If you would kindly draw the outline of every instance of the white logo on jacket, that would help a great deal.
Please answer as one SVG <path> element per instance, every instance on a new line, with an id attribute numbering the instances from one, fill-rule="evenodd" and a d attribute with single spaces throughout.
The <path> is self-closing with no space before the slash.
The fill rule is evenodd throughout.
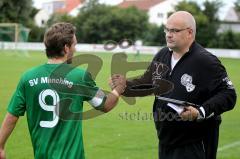
<path id="1" fill-rule="evenodd" d="M 226 83 L 228 89 L 234 89 L 234 88 L 233 84 L 229 78 L 230 77 L 225 77 L 222 81 Z"/>
<path id="2" fill-rule="evenodd" d="M 193 84 L 192 83 L 192 76 L 191 76 L 187 74 L 183 74 L 181 78 L 181 84 L 186 87 L 187 92 L 191 92 L 195 89 L 195 85 Z"/>

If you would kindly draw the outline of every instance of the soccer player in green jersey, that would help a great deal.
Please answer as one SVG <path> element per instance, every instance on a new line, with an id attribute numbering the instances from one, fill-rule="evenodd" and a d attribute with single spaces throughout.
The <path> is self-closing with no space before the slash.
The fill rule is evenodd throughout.
<path id="1" fill-rule="evenodd" d="M 107 95 L 100 89 L 96 85 L 87 71 L 76 68 L 69 68 L 70 66 L 65 62 L 70 63 L 74 53 L 77 42 L 75 34 L 75 27 L 69 23 L 56 23 L 47 30 L 44 37 L 44 43 L 46 47 L 46 54 L 48 58 L 48 62 L 47 63 L 34 68 L 28 71 L 22 76 L 8 107 L 8 112 L 2 124 L 0 131 L 0 159 L 5 159 L 4 145 L 12 132 L 20 116 L 23 116 L 26 112 L 29 130 L 33 147 L 35 159 L 84 159 L 84 152 L 82 136 L 82 124 L 81 120 L 63 120 L 56 110 L 64 105 L 64 99 L 71 99 L 69 107 L 73 112 L 82 112 L 83 101 L 88 101 L 93 107 L 104 112 L 110 111 L 117 103 L 119 96 L 124 90 L 124 86 L 119 86 Z M 61 75 L 52 76 L 52 74 L 60 65 L 62 69 L 70 70 L 65 77 L 61 77 Z M 77 85 L 84 89 L 89 88 L 89 90 L 81 90 L 82 95 L 71 93 L 71 90 Z M 58 86 L 60 89 L 65 88 L 61 91 L 57 90 Z M 69 92 L 64 94 L 63 90 Z"/>

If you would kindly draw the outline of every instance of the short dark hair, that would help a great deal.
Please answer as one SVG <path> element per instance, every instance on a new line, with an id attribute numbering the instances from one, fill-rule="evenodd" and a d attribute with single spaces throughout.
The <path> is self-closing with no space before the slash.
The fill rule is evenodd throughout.
<path id="1" fill-rule="evenodd" d="M 60 22 L 62 23 L 57 23 L 51 26 L 46 32 L 44 36 L 44 42 L 46 49 L 46 54 L 48 58 L 61 57 L 65 56 L 63 50 L 65 45 L 71 46 L 73 42 L 73 38 L 75 34 L 76 29 L 72 24 L 68 23 Z"/>

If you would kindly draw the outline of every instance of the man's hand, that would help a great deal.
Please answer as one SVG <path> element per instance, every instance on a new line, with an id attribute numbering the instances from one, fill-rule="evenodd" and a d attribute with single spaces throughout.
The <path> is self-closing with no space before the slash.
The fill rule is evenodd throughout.
<path id="1" fill-rule="evenodd" d="M 185 107 L 184 110 L 180 115 L 180 117 L 183 119 L 181 120 L 188 121 L 193 121 L 197 119 L 199 114 L 199 111 L 195 108 L 191 106 L 187 106 L 189 107 Z"/>
<path id="2" fill-rule="evenodd" d="M 0 148 L 0 159 L 6 159 L 5 152 L 3 148 Z"/>
<path id="3" fill-rule="evenodd" d="M 124 91 L 126 87 L 126 79 L 123 75 L 117 74 L 116 74 L 112 76 L 109 81 L 109 85 L 113 91 L 114 89 L 120 94 L 122 94 Z"/>
<path id="4" fill-rule="evenodd" d="M 104 105 L 104 109 L 103 110 L 105 113 L 111 111 L 116 105 L 121 94 L 125 91 L 126 85 L 126 80 L 124 76 L 120 75 L 113 75 L 109 80 L 109 86 L 111 87 L 112 91 L 112 92 L 107 95 L 107 97 L 106 101 Z"/>

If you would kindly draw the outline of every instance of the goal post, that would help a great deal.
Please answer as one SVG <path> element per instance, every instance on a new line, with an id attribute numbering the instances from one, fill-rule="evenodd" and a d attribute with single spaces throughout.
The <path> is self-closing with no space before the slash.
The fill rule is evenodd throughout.
<path id="1" fill-rule="evenodd" d="M 5 42 L 3 41 L 8 42 L 27 42 L 30 29 L 29 29 L 25 27 L 21 24 L 17 23 L 0 23 L 0 41 Z"/>
<path id="2" fill-rule="evenodd" d="M 28 54 L 27 50 L 25 50 L 19 49 L 20 43 L 24 42 L 28 42 L 28 36 L 30 31 L 31 30 L 25 27 L 21 24 L 17 23 L 0 23 L 0 50 L 5 50 L 5 51 L 2 52 L 10 52 L 8 50 L 12 50 L 11 53 L 17 53 L 22 52 L 20 53 L 25 53 L 26 56 L 28 56 Z"/>

